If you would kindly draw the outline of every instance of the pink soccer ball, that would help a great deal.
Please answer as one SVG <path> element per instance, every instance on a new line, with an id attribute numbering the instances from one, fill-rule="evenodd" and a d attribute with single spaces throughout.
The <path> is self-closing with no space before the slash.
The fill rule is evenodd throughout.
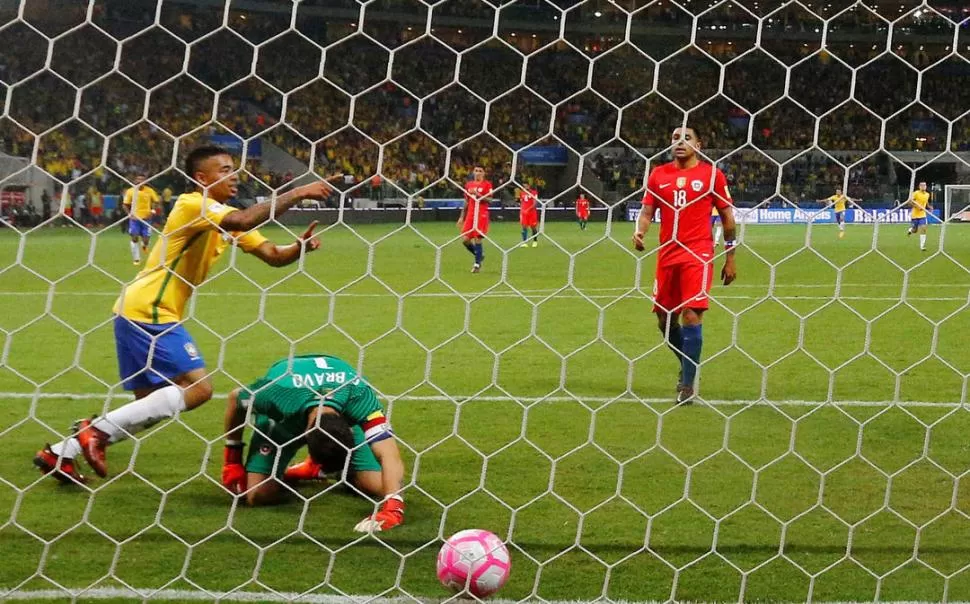
<path id="1" fill-rule="evenodd" d="M 447 540 L 440 550 L 437 559 L 437 577 L 443 585 L 457 592 L 467 591 L 478 598 L 484 598 L 496 593 L 506 582 L 510 573 L 511 565 L 508 549 L 496 535 L 488 531 L 477 529 L 471 529 L 458 532 Z"/>

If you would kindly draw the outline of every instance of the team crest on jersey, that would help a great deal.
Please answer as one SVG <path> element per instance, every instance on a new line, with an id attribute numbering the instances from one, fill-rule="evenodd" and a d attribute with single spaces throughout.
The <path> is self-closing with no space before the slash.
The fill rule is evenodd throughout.
<path id="1" fill-rule="evenodd" d="M 272 450 L 271 446 L 267 444 L 264 444 L 260 446 L 259 450 L 259 454 L 261 455 L 268 456 L 272 454 Z"/>
<path id="2" fill-rule="evenodd" d="M 703 182 L 699 180 L 693 180 L 691 183 L 692 190 L 696 192 L 700 192 L 703 188 Z"/>
<path id="3" fill-rule="evenodd" d="M 184 343 L 184 348 L 189 357 L 194 360 L 199 358 L 199 353 L 195 345 L 191 342 Z"/>
<path id="4" fill-rule="evenodd" d="M 676 181 L 676 187 L 679 188 L 684 188 L 686 184 L 686 177 L 678 177 Z"/>

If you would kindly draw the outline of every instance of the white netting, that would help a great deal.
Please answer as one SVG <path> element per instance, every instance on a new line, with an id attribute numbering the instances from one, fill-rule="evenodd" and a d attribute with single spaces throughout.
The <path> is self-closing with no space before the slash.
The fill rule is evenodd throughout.
<path id="1" fill-rule="evenodd" d="M 434 578 L 434 556 L 443 537 L 470 526 L 492 530 L 509 544 L 513 577 L 501 595 L 516 600 L 970 600 L 970 523 L 966 338 L 970 250 L 960 224 L 970 213 L 969 9 L 964 2 L 525 0 L 495 4 L 481 0 L 265 1 L 33 0 L 0 3 L 0 340 L 0 437 L 7 459 L 0 461 L 0 594 L 10 599 L 418 600 L 449 597 Z M 206 142 L 227 146 L 241 169 L 239 201 L 247 206 L 317 176 L 344 173 L 340 194 L 275 218 L 263 231 L 284 242 L 311 220 L 324 222 L 323 251 L 276 273 L 230 251 L 195 294 L 187 323 L 214 374 L 216 400 L 108 450 L 112 474 L 83 488 L 59 489 L 27 465 L 39 445 L 64 437 L 71 420 L 120 404 L 109 304 L 133 274 L 118 199 L 139 173 L 161 194 L 165 211 L 189 184 L 181 167 L 188 150 Z M 240 509 L 218 485 L 223 400 L 230 387 L 251 382 L 279 357 L 310 352 L 335 353 L 358 367 L 385 397 L 408 464 L 407 523 L 376 539 L 350 532 L 371 503 L 310 487 L 281 509 Z M 671 405 L 677 370 L 648 313 L 656 252 L 633 253 L 627 224 L 639 206 L 646 170 L 664 161 L 673 127 L 697 127 L 707 156 L 728 175 L 739 225 L 739 283 L 712 291 L 697 403 L 680 409 Z M 472 166 L 482 165 L 497 189 L 483 273 L 471 275 L 453 223 Z M 541 226 L 538 250 L 520 244 L 517 185 L 539 189 Z M 933 198 L 927 252 L 908 236 L 910 194 L 924 180 Z M 829 197 L 838 186 L 856 200 L 840 237 Z M 589 231 L 571 224 L 580 191 L 593 201 Z"/>

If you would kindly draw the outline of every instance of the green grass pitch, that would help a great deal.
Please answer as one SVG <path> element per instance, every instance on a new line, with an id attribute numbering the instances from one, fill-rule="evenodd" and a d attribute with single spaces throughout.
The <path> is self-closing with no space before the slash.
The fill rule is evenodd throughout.
<path id="1" fill-rule="evenodd" d="M 126 239 L 116 228 L 93 237 L 73 228 L 44 229 L 22 239 L 9 230 L 0 233 L 0 445 L 0 590 L 133 586 L 155 588 L 366 594 L 448 596 L 433 574 L 440 537 L 470 526 L 490 529 L 509 541 L 514 565 L 505 598 L 691 600 L 917 600 L 970 600 L 970 484 L 970 415 L 957 404 L 966 399 L 970 232 L 957 226 L 931 228 L 930 252 L 922 253 L 903 225 L 851 226 L 841 241 L 834 226 L 745 227 L 736 285 L 715 287 L 706 325 L 700 395 L 713 403 L 673 408 L 676 363 L 661 341 L 648 306 L 655 256 L 630 253 L 630 224 L 547 225 L 539 248 L 517 248 L 518 225 L 495 223 L 482 274 L 470 274 L 471 257 L 454 239 L 454 225 L 332 227 L 322 234 L 323 250 L 306 258 L 302 268 L 271 269 L 242 254 L 227 254 L 197 292 L 188 325 L 214 374 L 218 394 L 258 376 L 271 361 L 291 353 L 330 352 L 357 364 L 390 403 L 391 420 L 406 449 L 409 478 L 407 523 L 377 540 L 351 531 L 372 506 L 337 489 L 301 488 L 305 499 L 266 509 L 237 508 L 218 485 L 224 398 L 109 450 L 110 480 L 93 480 L 91 492 L 42 480 L 30 463 L 33 452 L 78 418 L 123 401 L 100 396 L 119 393 L 109 312 L 120 283 L 133 277 Z M 273 239 L 290 239 L 281 229 L 265 229 Z"/>

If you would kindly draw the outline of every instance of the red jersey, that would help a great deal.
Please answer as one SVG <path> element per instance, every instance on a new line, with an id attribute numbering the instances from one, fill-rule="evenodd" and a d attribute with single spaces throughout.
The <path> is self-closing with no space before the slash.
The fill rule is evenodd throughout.
<path id="1" fill-rule="evenodd" d="M 487 215 L 489 207 L 487 198 L 491 195 L 493 188 L 491 183 L 486 180 L 480 181 L 470 180 L 465 183 L 465 192 L 466 206 L 469 212 L 473 212 L 477 209 L 477 213 Z"/>
<path id="2" fill-rule="evenodd" d="M 576 213 L 579 215 L 589 215 L 590 203 L 588 199 L 583 197 L 577 199 L 576 204 Z"/>
<path id="3" fill-rule="evenodd" d="M 703 260 L 710 260 L 714 248 L 710 220 L 713 208 L 723 208 L 731 206 L 731 198 L 723 172 L 710 164 L 702 162 L 689 169 L 680 169 L 673 161 L 658 167 L 651 171 L 647 181 L 647 191 L 643 199 L 643 205 L 652 205 L 660 209 L 660 240 L 661 247 L 658 257 L 658 263 L 674 264 L 687 260 L 696 260 L 695 254 Z M 675 242 L 665 246 L 671 239 Z"/>
<path id="4" fill-rule="evenodd" d="M 537 189 L 532 189 L 528 191 L 520 191 L 520 213 L 525 214 L 536 211 L 537 197 Z"/>

